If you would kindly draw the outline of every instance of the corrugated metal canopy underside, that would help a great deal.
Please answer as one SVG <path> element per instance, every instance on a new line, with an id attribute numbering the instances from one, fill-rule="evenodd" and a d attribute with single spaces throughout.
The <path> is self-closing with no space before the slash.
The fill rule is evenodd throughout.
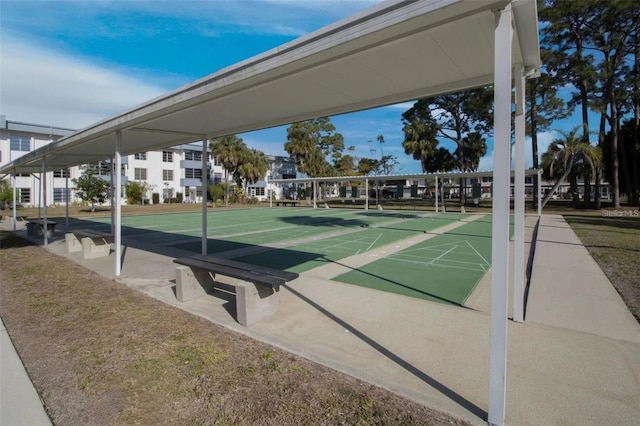
<path id="1" fill-rule="evenodd" d="M 361 110 L 480 86 L 493 84 L 494 52 L 494 10 L 505 6 L 509 1 L 424 0 L 385 2 L 265 53 L 222 70 L 123 113 L 98 123 L 24 156 L 3 167 L 1 173 L 42 171 L 42 158 L 46 155 L 47 170 L 52 170 L 113 157 L 118 132 L 121 136 L 121 154 L 126 155 L 198 140 L 286 124 L 301 120 Z M 540 66 L 536 5 L 534 0 L 512 1 L 514 33 L 512 63 L 523 63 L 526 69 L 536 71 Z"/>

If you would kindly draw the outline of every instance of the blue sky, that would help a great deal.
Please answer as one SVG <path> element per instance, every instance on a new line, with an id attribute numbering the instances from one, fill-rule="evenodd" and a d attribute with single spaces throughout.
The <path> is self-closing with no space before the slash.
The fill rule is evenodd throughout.
<path id="1" fill-rule="evenodd" d="M 2 1 L 0 5 L 0 112 L 10 120 L 74 128 L 82 128 L 242 60 L 266 51 L 373 5 L 376 0 L 286 0 L 110 1 L 94 0 L 72 1 Z M 338 131 L 344 135 L 346 146 L 355 146 L 354 156 L 379 158 L 382 150 L 385 155 L 394 155 L 399 159 L 398 173 L 420 173 L 420 164 L 405 154 L 402 148 L 401 114 L 412 105 L 407 103 L 330 118 Z M 283 155 L 287 126 L 239 135 L 250 145 L 272 155 Z M 480 170 L 492 170 L 492 144 L 490 140 L 488 154 L 481 162 Z M 553 136 L 552 132 L 539 135 L 541 153 Z M 381 147 L 375 139 L 381 133 L 387 142 Z M 530 164 L 530 147 L 526 147 Z"/>

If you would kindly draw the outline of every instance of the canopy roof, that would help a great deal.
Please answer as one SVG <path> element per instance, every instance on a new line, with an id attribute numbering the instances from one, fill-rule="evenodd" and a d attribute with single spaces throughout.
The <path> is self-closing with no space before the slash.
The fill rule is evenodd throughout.
<path id="1" fill-rule="evenodd" d="M 54 170 L 113 157 L 118 132 L 121 136 L 121 154 L 125 155 L 172 146 L 182 143 L 255 130 L 322 116 L 329 116 L 493 84 L 495 10 L 511 4 L 514 30 L 513 63 L 522 63 L 529 74 L 537 73 L 540 66 L 536 2 L 532 0 L 429 0 L 407 1 L 389 0 L 262 54 L 228 67 L 164 95 L 88 127 L 19 158 L 1 168 L 0 173 L 39 172 L 45 155 L 47 170 Z"/>

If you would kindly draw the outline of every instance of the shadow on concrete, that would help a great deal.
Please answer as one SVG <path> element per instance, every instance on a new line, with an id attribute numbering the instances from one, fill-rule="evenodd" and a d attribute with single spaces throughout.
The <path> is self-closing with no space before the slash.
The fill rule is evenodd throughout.
<path id="1" fill-rule="evenodd" d="M 284 287 L 296 296 L 324 315 L 344 328 L 381 354 L 398 365 L 408 372 L 424 382 L 476 416 L 484 420 L 488 418 L 488 413 L 456 392 L 419 369 L 398 355 L 389 350 L 342 319 L 335 315 L 312 300 L 295 290 L 289 285 L 285 283 Z"/>

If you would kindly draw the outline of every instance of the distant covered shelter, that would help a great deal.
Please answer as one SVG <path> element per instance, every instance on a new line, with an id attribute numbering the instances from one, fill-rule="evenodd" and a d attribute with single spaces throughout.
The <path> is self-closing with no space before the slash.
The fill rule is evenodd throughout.
<path id="1" fill-rule="evenodd" d="M 505 411 L 507 303 L 509 260 L 509 191 L 510 184 L 512 88 L 516 89 L 515 152 L 515 187 L 522 190 L 524 178 L 524 79 L 537 74 L 541 65 L 536 0 L 389 0 L 257 56 L 238 63 L 157 98 L 99 122 L 21 157 L 1 167 L 0 174 L 39 173 L 100 160 L 113 159 L 116 171 L 121 170 L 121 156 L 199 140 L 206 144 L 209 138 L 261 129 L 307 119 L 366 109 L 494 84 L 495 98 L 493 197 L 491 358 L 488 421 L 492 424 L 503 424 Z M 121 172 L 115 174 L 115 275 L 119 277 L 121 269 Z M 524 197 L 516 193 L 516 259 L 523 242 Z M 206 214 L 202 214 L 202 251 L 206 254 Z"/>
<path id="2" fill-rule="evenodd" d="M 364 184 L 365 196 L 365 209 L 369 209 L 369 202 L 368 198 L 369 188 L 373 188 L 380 183 L 384 185 L 387 182 L 410 181 L 424 181 L 427 185 L 433 181 L 435 197 L 435 211 L 438 212 L 438 203 L 439 195 L 444 195 L 440 187 L 444 179 L 479 179 L 487 177 L 493 177 L 493 171 L 474 171 L 472 172 L 449 172 L 375 175 L 335 176 L 312 177 L 307 177 L 283 179 L 271 179 L 269 183 L 284 185 L 288 184 L 309 185 L 313 188 L 310 195 L 313 199 L 314 207 L 317 207 L 318 185 L 327 184 L 336 184 L 357 183 L 360 185 Z M 531 195 L 537 199 L 538 215 L 540 215 L 541 185 L 541 169 L 529 169 L 524 171 L 524 176 L 535 176 L 538 181 L 538 193 Z M 511 171 L 512 181 L 516 174 Z"/>

